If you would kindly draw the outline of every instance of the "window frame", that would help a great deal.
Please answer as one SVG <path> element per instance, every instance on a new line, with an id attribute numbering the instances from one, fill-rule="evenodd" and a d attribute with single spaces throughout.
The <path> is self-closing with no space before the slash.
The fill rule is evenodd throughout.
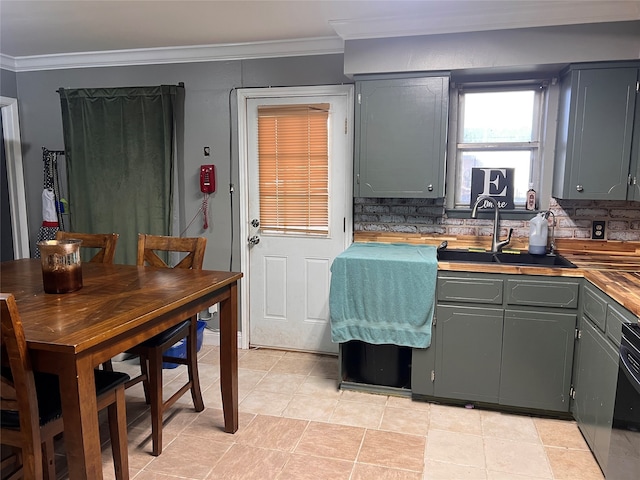
<path id="1" fill-rule="evenodd" d="M 499 151 L 513 149 L 528 150 L 533 146 L 537 153 L 534 157 L 530 168 L 529 177 L 536 190 L 538 198 L 538 211 L 548 210 L 553 170 L 553 156 L 555 148 L 555 131 L 553 127 L 557 117 L 559 89 L 556 78 L 548 79 L 533 78 L 524 80 L 474 81 L 452 81 L 450 90 L 449 137 L 447 152 L 447 164 L 445 202 L 446 216 L 454 218 L 469 217 L 471 206 L 455 206 L 459 145 L 466 149 Z M 530 90 L 537 89 L 537 98 L 534 105 L 534 116 L 538 116 L 533 125 L 535 139 L 531 142 L 512 142 L 501 144 L 476 144 L 458 143 L 461 137 L 463 124 L 460 117 L 464 105 L 461 99 L 461 91 L 465 93 L 472 92 Z M 520 218 L 536 212 L 526 210 L 523 205 L 511 210 L 500 210 L 504 218 Z M 503 150 L 496 145 L 506 145 Z"/>

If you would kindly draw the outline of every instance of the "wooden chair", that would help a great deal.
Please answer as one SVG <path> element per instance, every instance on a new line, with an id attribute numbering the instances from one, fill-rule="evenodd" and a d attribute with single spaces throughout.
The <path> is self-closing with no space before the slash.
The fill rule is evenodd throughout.
<path id="1" fill-rule="evenodd" d="M 13 295 L 2 293 L 0 299 L 2 357 L 0 442 L 19 450 L 16 463 L 2 466 L 15 468 L 7 478 L 42 479 L 55 480 L 54 437 L 64 431 L 58 376 L 33 371 L 18 308 Z M 95 376 L 98 410 L 108 407 L 108 417 L 116 479 L 129 480 L 126 413 L 124 386 L 130 376 L 119 372 L 95 371 Z"/>
<path id="2" fill-rule="evenodd" d="M 77 239 L 82 240 L 81 248 L 90 248 L 99 249 L 98 252 L 88 261 L 95 263 L 105 263 L 112 264 L 114 260 L 116 246 L 119 236 L 117 233 L 105 234 L 98 234 L 82 233 L 58 231 L 56 234 L 56 239 L 60 240 Z"/>
<path id="3" fill-rule="evenodd" d="M 163 415 L 180 397 L 190 390 L 196 412 L 202 411 L 204 407 L 199 380 L 197 364 L 197 317 L 194 316 L 135 347 L 127 352 L 139 355 L 142 374 L 126 384 L 127 388 L 143 380 L 146 399 L 151 406 L 153 455 L 160 455 L 162 448 L 162 433 Z M 155 253 L 158 251 L 188 253 L 173 268 L 181 268 L 202 269 L 207 238 L 186 238 L 138 234 L 137 265 L 143 266 L 147 264 L 155 267 L 172 268 Z M 163 402 L 163 361 L 186 365 L 188 369 L 188 381 L 182 386 L 167 400 Z M 179 358 L 162 355 L 167 350 L 181 339 L 186 339 L 186 358 Z"/>

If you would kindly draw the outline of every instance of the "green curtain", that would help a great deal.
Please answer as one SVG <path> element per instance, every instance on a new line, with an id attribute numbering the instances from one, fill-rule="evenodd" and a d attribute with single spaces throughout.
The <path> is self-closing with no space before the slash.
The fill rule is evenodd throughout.
<path id="1" fill-rule="evenodd" d="M 61 103 L 69 193 L 70 231 L 90 233 L 119 233 L 120 237 L 116 251 L 115 263 L 136 264 L 137 233 L 171 235 L 175 111 L 178 98 L 183 98 L 183 86 L 164 86 L 148 87 L 59 89 Z"/>

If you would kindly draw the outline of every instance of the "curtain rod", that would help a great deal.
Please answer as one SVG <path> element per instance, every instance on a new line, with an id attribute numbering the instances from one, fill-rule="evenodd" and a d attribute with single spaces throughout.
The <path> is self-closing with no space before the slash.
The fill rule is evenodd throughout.
<path id="1" fill-rule="evenodd" d="M 63 150 L 50 150 L 45 147 L 42 147 L 43 153 L 45 152 L 52 153 L 58 155 L 65 155 L 65 151 Z"/>
<path id="2" fill-rule="evenodd" d="M 184 88 L 184 82 L 178 82 L 178 84 L 176 86 Z M 134 87 L 101 87 L 104 88 L 136 88 Z M 55 91 L 57 92 L 58 94 L 65 89 L 61 87 Z M 72 87 L 67 87 L 67 89 L 70 89 Z"/>

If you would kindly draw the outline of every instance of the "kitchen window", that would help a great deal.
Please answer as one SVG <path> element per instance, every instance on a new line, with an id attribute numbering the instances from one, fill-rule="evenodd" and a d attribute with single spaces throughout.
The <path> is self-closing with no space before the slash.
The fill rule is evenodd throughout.
<path id="1" fill-rule="evenodd" d="M 473 168 L 498 169 L 513 168 L 513 190 L 514 210 L 524 210 L 527 192 L 531 183 L 540 198 L 542 175 L 541 133 L 545 127 L 544 111 L 546 84 L 542 82 L 509 84 L 454 84 L 451 94 L 450 146 L 447 185 L 447 209 L 471 209 L 471 181 Z"/>

